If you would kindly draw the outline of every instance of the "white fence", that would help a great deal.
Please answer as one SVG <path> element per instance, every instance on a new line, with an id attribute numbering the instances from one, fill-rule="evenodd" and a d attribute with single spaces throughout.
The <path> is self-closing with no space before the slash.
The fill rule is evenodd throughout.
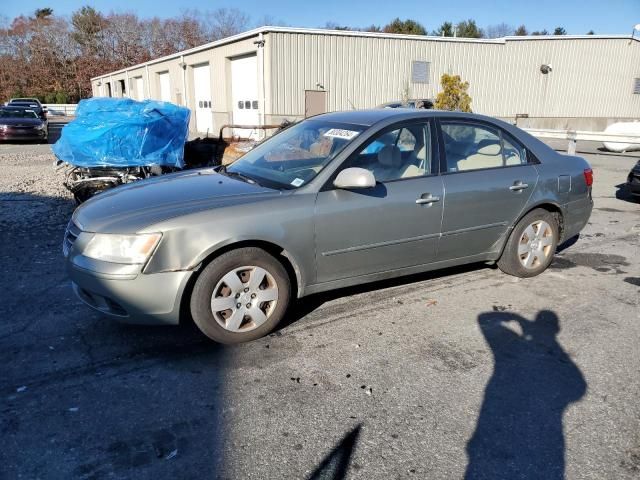
<path id="1" fill-rule="evenodd" d="M 43 106 L 47 108 L 48 116 L 74 116 L 77 104 L 43 104 Z"/>
<path id="2" fill-rule="evenodd" d="M 602 132 L 566 130 L 534 129 L 530 128 L 523 128 L 523 130 L 538 138 L 545 138 L 567 140 L 568 144 L 567 154 L 571 155 L 575 155 L 576 151 L 577 140 L 603 142 L 619 144 L 631 144 L 640 145 L 640 135 L 615 134 Z"/>

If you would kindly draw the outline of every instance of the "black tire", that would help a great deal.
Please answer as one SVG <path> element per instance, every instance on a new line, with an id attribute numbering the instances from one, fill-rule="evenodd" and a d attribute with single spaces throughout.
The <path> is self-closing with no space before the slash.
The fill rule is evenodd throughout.
<path id="1" fill-rule="evenodd" d="M 500 270 L 507 274 L 523 278 L 528 278 L 538 275 L 548 268 L 552 261 L 556 250 L 559 239 L 559 232 L 558 223 L 555 215 L 548 211 L 543 209 L 535 209 L 530 212 L 521 219 L 514 228 L 511 233 L 501 256 L 497 263 Z M 552 234 L 551 244 L 542 249 L 549 255 L 542 260 L 534 256 L 536 261 L 530 267 L 526 267 L 523 263 L 528 258 L 527 253 L 519 254 L 518 251 L 520 245 L 526 245 L 526 241 L 522 243 L 527 237 L 523 237 L 527 228 L 531 225 L 536 224 L 536 222 L 545 222 L 550 227 Z"/>
<path id="2" fill-rule="evenodd" d="M 271 332 L 283 318 L 289 305 L 291 293 L 291 286 L 290 279 L 284 266 L 273 256 L 260 248 L 252 247 L 235 249 L 225 253 L 216 258 L 204 268 L 197 279 L 192 292 L 190 302 L 191 313 L 195 323 L 204 335 L 217 342 L 225 344 L 233 344 L 245 342 L 260 338 Z M 245 331 L 229 331 L 217 322 L 211 307 L 211 302 L 214 290 L 223 277 L 234 270 L 245 266 L 252 266 L 259 267 L 267 271 L 275 282 L 277 289 L 277 301 L 265 322 L 255 328 Z"/>

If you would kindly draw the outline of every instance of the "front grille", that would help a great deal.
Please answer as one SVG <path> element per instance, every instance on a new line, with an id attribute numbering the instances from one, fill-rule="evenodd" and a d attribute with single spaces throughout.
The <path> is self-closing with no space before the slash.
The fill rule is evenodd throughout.
<path id="1" fill-rule="evenodd" d="M 81 232 L 81 230 L 74 224 L 72 219 L 68 224 L 64 234 L 63 247 L 63 253 L 65 257 L 67 257 L 72 246 Z"/>

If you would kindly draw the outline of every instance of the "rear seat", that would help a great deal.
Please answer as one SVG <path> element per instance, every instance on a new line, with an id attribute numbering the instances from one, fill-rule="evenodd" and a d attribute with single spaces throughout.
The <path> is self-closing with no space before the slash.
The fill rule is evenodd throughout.
<path id="1" fill-rule="evenodd" d="M 500 145 L 496 143 L 493 143 L 479 148 L 476 153 L 469 155 L 465 158 L 457 161 L 457 171 L 473 170 L 477 169 L 498 167 L 502 166 L 503 162 Z"/>

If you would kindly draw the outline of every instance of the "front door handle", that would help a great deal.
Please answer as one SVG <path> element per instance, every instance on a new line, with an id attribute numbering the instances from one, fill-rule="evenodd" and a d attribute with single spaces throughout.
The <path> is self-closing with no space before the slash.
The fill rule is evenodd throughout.
<path id="1" fill-rule="evenodd" d="M 511 186 L 508 188 L 512 191 L 520 191 L 525 189 L 529 187 L 529 185 L 524 183 L 523 182 L 518 180 Z"/>
<path id="2" fill-rule="evenodd" d="M 415 203 L 419 205 L 424 204 L 430 205 L 431 204 L 440 201 L 440 197 L 434 196 L 428 193 L 427 194 L 423 194 L 420 198 L 416 199 Z"/>

